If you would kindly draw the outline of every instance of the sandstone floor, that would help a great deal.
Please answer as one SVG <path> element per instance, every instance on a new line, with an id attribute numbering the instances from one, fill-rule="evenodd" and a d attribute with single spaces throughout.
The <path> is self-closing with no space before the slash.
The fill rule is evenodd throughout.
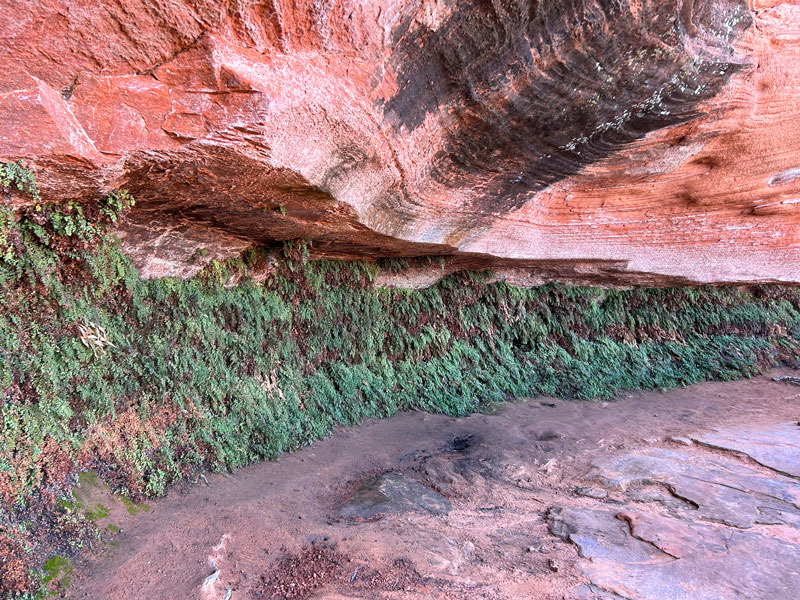
<path id="1" fill-rule="evenodd" d="M 800 387 L 772 379 L 797 373 L 786 369 L 746 381 L 704 384 L 679 390 L 630 393 L 610 404 L 538 398 L 503 405 L 493 412 L 460 419 L 414 412 L 338 431 L 333 437 L 274 462 L 256 464 L 231 475 L 209 474 L 141 507 L 127 506 L 104 490 L 84 482 L 83 501 L 102 503 L 111 513 L 99 523 L 115 531 L 76 561 L 68 594 L 71 599 L 232 600 L 269 599 L 499 599 L 795 600 L 800 592 Z"/>

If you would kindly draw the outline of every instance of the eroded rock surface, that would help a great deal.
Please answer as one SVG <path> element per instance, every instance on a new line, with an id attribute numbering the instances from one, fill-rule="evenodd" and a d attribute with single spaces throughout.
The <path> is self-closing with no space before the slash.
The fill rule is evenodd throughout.
<path id="1" fill-rule="evenodd" d="M 316 1 L 106 1 L 89 8 L 72 0 L 39 0 L 26 4 L 24 16 L 13 1 L 0 1 L 0 160 L 23 159 L 36 169 L 46 199 L 87 199 L 113 187 L 126 187 L 139 199 L 136 210 L 118 232 L 144 275 L 191 275 L 212 258 L 232 256 L 248 246 L 292 238 L 312 239 L 316 255 L 351 257 L 461 255 L 468 265 L 524 269 L 536 278 L 627 283 L 754 281 L 800 281 L 800 128 L 800 7 L 790 2 L 560 0 Z"/>
<path id="2" fill-rule="evenodd" d="M 609 597 L 633 600 L 723 600 L 743 598 L 754 600 L 793 599 L 800 586 L 800 547 L 753 531 L 738 531 L 639 512 L 581 508 L 558 509 L 551 511 L 550 526 L 554 534 L 577 545 L 584 560 L 579 563 L 581 570 L 595 587 L 581 590 L 580 596 L 601 600 Z"/>
<path id="3" fill-rule="evenodd" d="M 750 527 L 757 523 L 800 523 L 800 485 L 797 481 L 734 461 L 700 455 L 687 451 L 656 449 L 646 453 L 623 455 L 601 465 L 598 475 L 609 487 L 627 489 L 651 485 L 667 487 L 677 498 L 687 501 L 677 512 L 684 516 L 691 515 L 737 527 Z M 799 460 L 795 454 L 795 463 Z"/>
<path id="4" fill-rule="evenodd" d="M 742 453 L 759 463 L 774 470 L 793 477 L 800 478 L 800 428 L 797 423 L 789 423 L 776 427 L 772 427 L 765 430 L 750 429 L 725 429 L 703 435 L 696 438 L 697 442 L 716 448 Z"/>
<path id="5" fill-rule="evenodd" d="M 547 519 L 551 533 L 576 545 L 583 560 L 577 566 L 592 584 L 580 588 L 579 597 L 601 600 L 605 598 L 690 600 L 753 599 L 793 599 L 800 588 L 800 548 L 795 531 L 800 523 L 800 480 L 784 475 L 800 469 L 800 427 L 796 422 L 762 428 L 755 427 L 727 428 L 695 437 L 700 443 L 734 452 L 713 454 L 698 448 L 676 451 L 658 448 L 642 453 L 623 454 L 598 462 L 592 475 L 611 490 L 624 490 L 626 499 L 623 506 L 578 507 L 574 506 L 554 507 Z M 752 466 L 745 461 L 756 461 L 777 470 Z"/>

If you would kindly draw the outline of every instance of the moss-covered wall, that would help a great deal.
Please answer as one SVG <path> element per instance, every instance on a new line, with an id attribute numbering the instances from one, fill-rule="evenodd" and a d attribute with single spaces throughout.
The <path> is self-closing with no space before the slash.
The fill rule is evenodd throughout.
<path id="1" fill-rule="evenodd" d="M 783 287 L 609 290 L 551 285 L 525 290 L 487 281 L 486 273 L 457 274 L 423 291 L 376 289 L 371 282 L 381 268 L 398 268 L 398 263 L 307 261 L 302 243 L 287 244 L 275 258 L 255 249 L 238 261 L 212 264 L 193 280 L 143 280 L 103 228 L 131 199 L 116 193 L 94 206 L 36 204 L 21 213 L 0 213 L 0 386 L 3 392 L 0 426 L 0 553 L 9 559 L 0 565 L 0 594 L 34 589 L 41 578 L 31 571 L 57 552 L 66 553 L 87 534 L 86 523 L 59 504 L 80 471 L 91 469 L 125 495 L 161 494 L 168 484 L 202 469 L 227 469 L 274 456 L 326 436 L 337 426 L 413 408 L 462 415 L 510 397 L 543 394 L 584 398 L 609 398 L 624 389 L 665 387 L 750 375 L 779 362 L 794 362 L 800 354 L 800 290 Z M 265 272 L 267 260 L 273 263 L 263 284 L 248 281 L 248 271 Z M 232 274 L 243 283 L 226 288 Z"/>

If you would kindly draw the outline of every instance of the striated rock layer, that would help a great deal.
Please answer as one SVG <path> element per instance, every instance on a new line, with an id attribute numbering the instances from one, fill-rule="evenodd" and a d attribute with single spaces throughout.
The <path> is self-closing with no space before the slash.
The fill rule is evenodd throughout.
<path id="1" fill-rule="evenodd" d="M 474 268 L 495 267 L 531 281 L 554 278 L 599 283 L 800 282 L 800 4 L 753 0 L 339 0 L 32 0 L 24 4 L 0 0 L 0 160 L 23 160 L 36 171 L 45 200 L 90 199 L 113 188 L 127 188 L 137 197 L 137 207 L 117 231 L 144 276 L 191 275 L 210 259 L 237 255 L 248 246 L 295 238 L 310 239 L 314 255 L 346 257 L 457 255 L 451 265 Z"/>

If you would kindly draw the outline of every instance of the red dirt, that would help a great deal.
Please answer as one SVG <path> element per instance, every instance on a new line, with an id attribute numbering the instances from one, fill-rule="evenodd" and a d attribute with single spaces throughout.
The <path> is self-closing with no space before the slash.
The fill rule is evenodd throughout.
<path id="1" fill-rule="evenodd" d="M 273 566 L 266 575 L 262 576 L 263 587 L 254 591 L 254 598 L 282 598 L 286 600 L 302 600 L 332 584 L 348 586 L 350 589 L 362 591 L 415 591 L 424 585 L 419 575 L 405 559 L 397 559 L 394 564 L 381 569 L 375 569 L 361 565 L 352 566 L 353 559 L 342 555 L 329 545 L 318 545 L 312 543 L 296 554 L 286 556 Z"/>

